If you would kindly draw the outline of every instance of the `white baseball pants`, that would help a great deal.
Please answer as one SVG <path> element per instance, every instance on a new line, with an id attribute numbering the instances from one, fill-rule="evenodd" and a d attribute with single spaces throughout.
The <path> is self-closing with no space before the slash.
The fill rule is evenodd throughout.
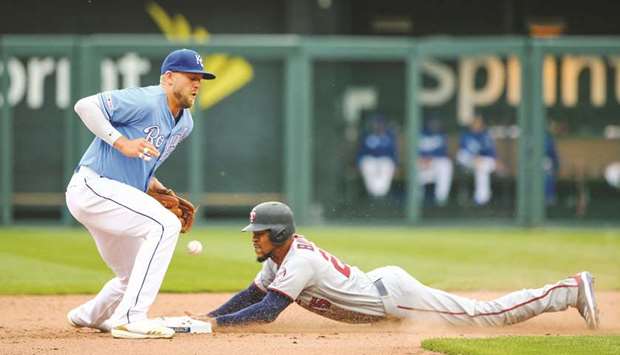
<path id="1" fill-rule="evenodd" d="M 525 289 L 511 293 L 497 299 L 489 301 L 481 301 L 459 296 L 440 290 L 425 286 L 399 267 L 393 266 L 386 266 L 372 271 L 367 274 L 374 280 L 380 278 L 388 293 L 383 299 L 387 315 L 399 318 L 408 318 L 424 321 L 437 321 L 460 326 L 466 325 L 489 326 L 507 325 L 521 322 L 545 312 L 561 311 L 576 305 L 578 292 L 578 283 L 576 279 L 570 278 L 536 289 Z"/>
<path id="2" fill-rule="evenodd" d="M 474 172 L 474 182 L 475 186 L 474 195 L 474 201 L 478 204 L 482 205 L 488 203 L 492 195 L 490 177 L 491 173 L 496 170 L 496 163 L 495 158 L 483 156 L 475 156 L 460 150 L 456 157 L 460 164 Z"/>
<path id="3" fill-rule="evenodd" d="M 80 306 L 74 316 L 82 324 L 86 324 L 94 328 L 107 328 L 134 322 L 146 319 L 148 310 L 156 298 L 174 251 L 181 227 L 179 220 L 158 202 L 138 189 L 117 181 L 101 177 L 87 167 L 82 167 L 73 176 L 67 188 L 66 195 L 67 205 L 71 213 L 90 233 L 103 260 L 116 276 L 107 282 L 95 298 Z"/>
<path id="4" fill-rule="evenodd" d="M 381 157 L 365 156 L 361 158 L 359 163 L 362 176 L 367 190 L 372 197 L 381 197 L 386 195 L 389 191 L 390 187 L 395 171 L 395 163 L 390 157 Z"/>
<path id="5" fill-rule="evenodd" d="M 439 157 L 427 159 L 428 164 L 418 164 L 419 170 L 419 180 L 422 185 L 434 183 L 435 184 L 434 193 L 435 201 L 440 204 L 445 203 L 449 195 L 453 176 L 453 166 L 451 160 L 446 157 Z"/>

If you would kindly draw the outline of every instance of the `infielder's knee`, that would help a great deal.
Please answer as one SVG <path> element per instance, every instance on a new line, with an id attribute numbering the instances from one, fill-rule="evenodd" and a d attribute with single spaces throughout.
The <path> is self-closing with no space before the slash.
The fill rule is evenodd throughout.
<path id="1" fill-rule="evenodd" d="M 163 227 L 165 230 L 164 234 L 171 235 L 177 235 L 180 233 L 182 226 L 180 220 L 172 213 L 168 211 L 166 212 L 168 212 L 166 216 L 162 222 L 163 222 Z"/>
<path id="2" fill-rule="evenodd" d="M 162 236 L 166 237 L 173 236 L 178 236 L 180 232 L 181 228 L 181 224 L 179 220 L 175 215 L 168 211 L 166 213 L 159 216 L 153 220 L 149 224 L 149 231 L 148 235 L 154 237 L 158 237 Z"/>

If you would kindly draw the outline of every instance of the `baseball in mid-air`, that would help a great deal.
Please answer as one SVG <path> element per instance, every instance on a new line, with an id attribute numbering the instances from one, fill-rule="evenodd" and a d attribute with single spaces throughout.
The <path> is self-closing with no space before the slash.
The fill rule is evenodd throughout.
<path id="1" fill-rule="evenodd" d="M 203 247 L 202 243 L 200 241 L 196 240 L 191 240 L 193 241 L 189 241 L 186 248 L 187 252 L 191 255 L 198 255 L 202 253 Z"/>
<path id="2" fill-rule="evenodd" d="M 620 189 L 620 162 L 615 162 L 607 166 L 607 167 L 605 171 L 605 178 L 609 185 L 615 188 Z"/>

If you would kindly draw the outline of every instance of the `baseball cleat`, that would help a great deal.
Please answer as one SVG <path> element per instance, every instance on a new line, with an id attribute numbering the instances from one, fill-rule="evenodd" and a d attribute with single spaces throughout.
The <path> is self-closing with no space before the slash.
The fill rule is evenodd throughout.
<path id="1" fill-rule="evenodd" d="M 107 321 L 106 321 L 101 324 L 97 326 L 85 323 L 79 320 L 76 315 L 77 311 L 77 308 L 69 311 L 66 316 L 68 322 L 72 327 L 77 328 L 91 328 L 100 330 L 102 332 L 110 332 L 110 327 Z"/>
<path id="2" fill-rule="evenodd" d="M 592 276 L 589 272 L 585 271 L 575 275 L 579 285 L 578 290 L 577 302 L 576 306 L 579 312 L 586 322 L 589 329 L 597 329 L 599 325 L 599 311 L 596 302 L 593 286 L 594 281 Z"/>
<path id="3" fill-rule="evenodd" d="M 82 324 L 73 318 L 76 311 L 76 309 L 71 309 L 66 315 L 68 323 L 73 327 L 78 328 L 84 327 L 87 326 Z"/>
<path id="4" fill-rule="evenodd" d="M 139 322 L 130 323 L 112 328 L 111 333 L 114 338 L 127 339 L 157 339 L 161 338 L 166 339 L 172 338 L 175 334 L 174 330 L 164 326 L 159 322 L 149 320 L 137 321 Z"/>

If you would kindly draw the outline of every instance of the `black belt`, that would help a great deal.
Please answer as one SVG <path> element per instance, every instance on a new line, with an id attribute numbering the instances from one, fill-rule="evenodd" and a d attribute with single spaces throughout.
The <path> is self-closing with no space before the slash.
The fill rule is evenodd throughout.
<path id="1" fill-rule="evenodd" d="M 381 279 L 378 279 L 373 282 L 375 286 L 379 292 L 380 296 L 382 296 L 383 297 L 388 295 L 388 292 Z"/>

